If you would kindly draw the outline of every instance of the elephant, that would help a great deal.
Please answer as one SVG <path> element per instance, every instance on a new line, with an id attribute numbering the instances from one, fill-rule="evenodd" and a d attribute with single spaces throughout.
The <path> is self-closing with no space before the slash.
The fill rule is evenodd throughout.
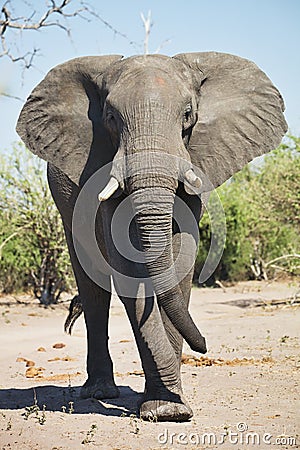
<path id="1" fill-rule="evenodd" d="M 162 55 L 138 55 L 125 58 L 117 55 L 79 57 L 61 64 L 52 69 L 31 93 L 19 116 L 16 130 L 30 151 L 47 161 L 47 176 L 52 195 L 61 216 L 78 291 L 68 324 L 83 310 L 87 332 L 87 380 L 81 388 L 81 397 L 102 399 L 119 397 L 119 390 L 114 380 L 113 365 L 108 346 L 108 325 L 111 296 L 111 279 L 126 311 L 134 334 L 145 376 L 145 386 L 139 406 L 140 417 L 145 420 L 172 421 L 189 421 L 193 413 L 183 394 L 180 372 L 183 338 L 192 350 L 202 353 L 207 351 L 206 342 L 189 313 L 189 303 L 198 237 L 189 223 L 199 223 L 203 210 L 203 197 L 223 183 L 254 158 L 272 150 L 278 146 L 287 129 L 283 113 L 284 103 L 280 93 L 264 72 L 251 61 L 234 55 L 216 52 L 182 53 L 173 57 Z M 183 225 L 174 219 L 175 204 L 183 208 Z M 126 247 L 119 248 L 125 235 L 129 235 Z M 97 239 L 90 242 L 88 235 L 93 232 Z"/>

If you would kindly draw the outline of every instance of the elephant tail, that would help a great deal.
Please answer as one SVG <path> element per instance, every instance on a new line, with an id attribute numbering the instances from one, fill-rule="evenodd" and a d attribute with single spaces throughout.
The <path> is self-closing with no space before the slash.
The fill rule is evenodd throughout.
<path id="1" fill-rule="evenodd" d="M 76 295 L 71 301 L 69 308 L 69 313 L 67 317 L 65 322 L 64 327 L 65 332 L 71 335 L 73 326 L 75 322 L 79 317 L 83 311 L 83 309 L 81 299 L 79 295 Z"/>

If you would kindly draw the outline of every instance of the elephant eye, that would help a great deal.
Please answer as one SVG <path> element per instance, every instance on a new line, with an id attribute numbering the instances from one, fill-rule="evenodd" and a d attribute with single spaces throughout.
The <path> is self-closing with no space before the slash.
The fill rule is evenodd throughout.
<path id="1" fill-rule="evenodd" d="M 192 126 L 193 118 L 193 111 L 192 106 L 190 103 L 185 107 L 184 111 L 183 120 L 183 129 L 186 130 Z"/>
<path id="2" fill-rule="evenodd" d="M 189 104 L 188 104 L 185 109 L 184 114 L 184 119 L 186 122 L 189 121 L 190 118 L 192 113 L 192 106 Z"/>
<path id="3" fill-rule="evenodd" d="M 108 111 L 106 115 L 106 119 L 109 123 L 109 121 L 114 121 L 115 119 L 115 117 L 112 111 Z"/>
<path id="4" fill-rule="evenodd" d="M 117 129 L 117 120 L 113 110 L 109 109 L 108 108 L 105 112 L 105 118 L 104 120 L 107 128 L 112 131 L 115 132 Z"/>

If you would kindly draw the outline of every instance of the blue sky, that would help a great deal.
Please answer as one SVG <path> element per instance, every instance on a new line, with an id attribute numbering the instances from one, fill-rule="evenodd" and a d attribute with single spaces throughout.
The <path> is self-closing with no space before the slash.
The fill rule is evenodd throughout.
<path id="1" fill-rule="evenodd" d="M 52 67 L 64 61 L 75 57 L 88 55 L 119 54 L 127 56 L 143 52 L 144 29 L 140 16 L 141 11 L 146 15 L 151 10 L 153 23 L 149 44 L 150 53 L 154 53 L 163 42 L 170 40 L 159 52 L 170 56 L 181 52 L 204 51 L 216 51 L 232 53 L 254 61 L 267 74 L 282 93 L 286 106 L 286 117 L 292 134 L 300 136 L 300 9 L 300 0 L 191 0 L 187 2 L 166 0 L 116 0 L 109 2 L 89 0 L 100 16 L 128 38 L 124 38 L 116 35 L 96 19 L 86 22 L 79 19 L 70 19 L 68 25 L 72 30 L 72 42 L 63 31 L 53 28 L 39 32 L 29 31 L 15 37 L 15 45 L 28 50 L 35 46 L 41 49 L 40 55 L 35 61 L 35 68 L 25 72 L 23 79 L 21 66 L 4 58 L 0 58 L 0 90 L 25 99 L 34 87 Z M 0 152 L 7 151 L 19 138 L 15 131 L 15 126 L 22 102 L 0 96 Z M 44 0 L 29 0 L 39 11 L 44 4 Z M 14 9 L 24 8 L 24 0 L 13 0 Z M 134 41 L 135 45 L 129 42 Z"/>

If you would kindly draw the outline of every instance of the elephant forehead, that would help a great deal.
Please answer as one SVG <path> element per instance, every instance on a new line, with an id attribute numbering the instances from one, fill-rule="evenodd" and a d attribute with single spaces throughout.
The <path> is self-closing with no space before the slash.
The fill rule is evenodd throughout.
<path id="1" fill-rule="evenodd" d="M 170 84 L 174 84 L 175 80 L 171 76 L 171 74 L 157 67 L 150 66 L 146 67 L 132 66 L 134 67 L 128 67 L 127 70 L 123 70 L 115 84 L 134 84 L 136 87 L 143 86 L 141 87 L 155 85 L 167 87 L 169 83 Z"/>
<path id="2" fill-rule="evenodd" d="M 156 75 L 153 80 L 153 84 L 159 86 L 165 86 L 166 84 L 166 77 L 158 75 Z"/>
<path id="3" fill-rule="evenodd" d="M 107 86 L 112 88 L 114 85 L 126 83 L 129 87 L 133 85 L 137 88 L 140 87 L 151 86 L 162 87 L 166 89 L 169 85 L 174 88 L 174 84 L 179 83 L 186 83 L 191 81 L 191 75 L 188 69 L 181 61 L 175 60 L 173 58 L 161 55 L 143 55 L 141 56 L 135 56 L 118 61 L 110 67 L 105 75 L 104 79 Z"/>
<path id="4" fill-rule="evenodd" d="M 134 105 L 143 104 L 148 106 L 170 105 L 170 103 L 178 105 L 192 97 L 191 89 L 188 84 L 158 69 L 149 71 L 137 71 L 132 73 L 124 74 L 115 84 L 110 86 L 109 98 L 112 104 L 116 107 L 124 105 Z"/>

